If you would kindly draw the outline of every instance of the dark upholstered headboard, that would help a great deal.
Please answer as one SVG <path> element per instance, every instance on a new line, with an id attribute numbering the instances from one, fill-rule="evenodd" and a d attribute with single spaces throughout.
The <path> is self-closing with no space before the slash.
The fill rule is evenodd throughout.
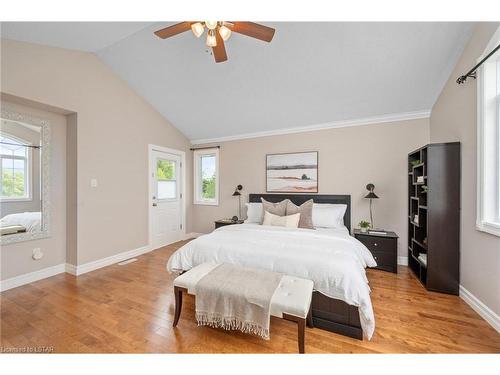
<path id="1" fill-rule="evenodd" d="M 342 204 L 346 204 L 347 208 L 344 217 L 344 224 L 351 233 L 351 195 L 323 195 L 319 194 L 315 195 L 293 194 L 259 194 L 253 193 L 249 195 L 249 201 L 254 203 L 261 202 L 261 197 L 270 202 L 276 203 L 281 201 L 285 199 L 290 199 L 295 205 L 300 205 L 306 201 L 312 199 L 316 203 Z"/>

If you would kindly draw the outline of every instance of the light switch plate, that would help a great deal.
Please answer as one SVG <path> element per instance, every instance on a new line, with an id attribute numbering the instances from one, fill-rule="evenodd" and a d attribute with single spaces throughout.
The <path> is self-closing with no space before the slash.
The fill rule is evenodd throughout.
<path id="1" fill-rule="evenodd" d="M 94 188 L 98 186 L 98 184 L 97 179 L 94 178 L 90 180 L 90 186 Z"/>

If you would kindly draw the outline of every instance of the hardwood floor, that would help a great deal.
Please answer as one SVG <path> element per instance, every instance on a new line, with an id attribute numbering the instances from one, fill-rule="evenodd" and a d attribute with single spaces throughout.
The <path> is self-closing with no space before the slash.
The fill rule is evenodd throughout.
<path id="1" fill-rule="evenodd" d="M 194 319 L 194 299 L 190 296 L 186 296 L 178 328 L 172 328 L 174 312 L 173 276 L 167 273 L 165 267 L 169 255 L 184 242 L 180 242 L 139 257 L 137 262 L 122 266 L 114 265 L 77 277 L 63 274 L 1 293 L 1 344 L 3 350 L 14 347 L 52 347 L 54 352 L 137 353 L 297 353 L 296 324 L 279 319 L 271 318 L 271 340 L 267 341 L 245 334 L 197 326 Z M 398 275 L 376 270 L 368 270 L 376 321 L 375 334 L 371 341 L 360 341 L 315 328 L 306 330 L 306 353 L 477 353 L 481 352 L 500 353 L 500 335 L 481 318 L 460 298 L 426 291 L 406 267 L 399 267 Z"/>

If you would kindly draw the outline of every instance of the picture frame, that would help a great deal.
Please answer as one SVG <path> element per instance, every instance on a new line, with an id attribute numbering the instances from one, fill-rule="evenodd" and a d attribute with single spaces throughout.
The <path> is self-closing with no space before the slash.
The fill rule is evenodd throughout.
<path id="1" fill-rule="evenodd" d="M 266 192 L 271 193 L 318 193 L 318 151 L 309 151 L 307 152 L 280 153 L 266 154 Z"/>

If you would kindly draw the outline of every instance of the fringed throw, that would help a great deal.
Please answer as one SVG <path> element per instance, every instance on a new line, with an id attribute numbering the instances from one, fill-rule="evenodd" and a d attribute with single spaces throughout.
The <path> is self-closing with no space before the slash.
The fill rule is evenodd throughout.
<path id="1" fill-rule="evenodd" d="M 207 326 L 229 330 L 236 330 L 257 335 L 265 339 L 269 339 L 270 313 L 271 299 L 282 278 L 282 274 L 269 271 L 250 269 L 228 264 L 221 264 L 215 268 L 201 279 L 195 287 L 196 291 L 196 318 L 199 325 Z"/>

